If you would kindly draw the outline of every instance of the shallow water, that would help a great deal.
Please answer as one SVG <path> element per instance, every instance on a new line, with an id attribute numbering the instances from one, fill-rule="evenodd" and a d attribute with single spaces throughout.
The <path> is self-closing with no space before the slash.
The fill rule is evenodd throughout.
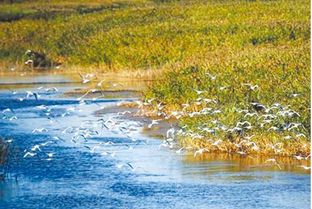
<path id="1" fill-rule="evenodd" d="M 296 162 L 290 165 L 287 159 L 278 159 L 281 165 L 281 171 L 276 165 L 268 165 L 264 162 L 268 159 L 244 158 L 237 156 L 220 155 L 216 156 L 211 154 L 194 158 L 192 154 L 178 154 L 173 150 L 160 148 L 161 140 L 142 134 L 142 129 L 144 125 L 142 120 L 136 120 L 131 117 L 121 117 L 113 111 L 106 111 L 119 102 L 134 98 L 119 98 L 94 100 L 90 98 L 81 104 L 74 96 L 63 96 L 64 92 L 71 91 L 82 86 L 63 77 L 46 76 L 33 79 L 30 86 L 10 85 L 14 88 L 18 87 L 15 94 L 13 89 L 0 91 L 0 136 L 14 139 L 11 145 L 13 151 L 6 181 L 0 183 L 0 208 L 284 208 L 310 208 L 310 171 L 306 171 L 298 165 L 307 165 L 307 162 Z M 24 98 L 28 90 L 37 91 L 40 96 L 38 102 L 33 96 L 20 102 L 19 98 Z M 113 119 L 116 125 L 109 124 L 111 129 L 102 128 L 99 119 Z M 131 138 L 121 132 L 119 128 L 132 126 Z M 59 92 L 45 92 L 45 87 L 50 85 L 59 87 Z M 32 133 L 35 128 L 46 128 L 42 133 Z M 29 151 L 37 154 L 32 157 L 22 157 Z M 31 151 L 34 145 L 40 145 L 40 150 Z M 7 84 L 13 78 L 7 78 L 0 81 Z M 94 133 L 86 134 L 86 130 L 92 129 Z M 12 111 L 1 113 L 9 107 Z M 54 81 L 46 85 L 43 81 Z M 54 152 L 52 158 L 47 155 Z M 75 136 L 79 127 L 80 133 Z M 15 80 L 24 85 L 23 81 Z"/>

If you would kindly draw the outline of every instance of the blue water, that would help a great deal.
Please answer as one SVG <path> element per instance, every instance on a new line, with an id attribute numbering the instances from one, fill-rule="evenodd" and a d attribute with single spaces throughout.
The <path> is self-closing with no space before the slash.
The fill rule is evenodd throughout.
<path id="1" fill-rule="evenodd" d="M 141 131 L 144 124 L 139 120 L 120 118 L 115 112 L 105 110 L 125 99 L 105 99 L 80 103 L 74 98 L 62 96 L 62 92 L 74 88 L 70 86 L 61 88 L 57 93 L 46 93 L 35 86 L 29 89 L 20 89 L 13 95 L 10 91 L 4 90 L 0 92 L 0 136 L 13 139 L 11 146 L 14 151 L 10 166 L 6 168 L 9 172 L 6 181 L 0 183 L 0 208 L 142 208 L 280 208 L 284 209 L 291 208 L 310 208 L 310 175 L 303 172 L 295 172 L 272 170 L 246 169 L 236 169 L 239 164 L 235 161 L 187 161 L 185 155 L 178 154 L 174 151 L 160 147 L 160 140 L 143 135 Z M 21 101 L 17 98 L 25 97 L 25 90 L 32 90 L 38 92 L 41 96 L 38 101 L 31 97 Z M 101 118 L 105 120 L 110 118 L 117 123 L 108 130 L 102 127 L 98 122 Z M 132 140 L 120 131 L 120 127 L 132 126 L 134 130 L 131 134 Z M 22 157 L 35 145 L 40 145 L 40 150 L 33 151 L 37 154 L 32 157 Z M 81 134 L 84 130 L 94 130 L 86 139 L 79 135 L 75 138 L 78 128 Z M 45 131 L 32 133 L 35 128 L 45 128 Z M 12 112 L 1 113 L 5 108 L 10 108 Z M 37 106 L 45 105 L 46 110 Z M 54 153 L 52 157 L 48 157 L 48 153 Z M 10 120 L 13 115 L 18 118 Z"/>

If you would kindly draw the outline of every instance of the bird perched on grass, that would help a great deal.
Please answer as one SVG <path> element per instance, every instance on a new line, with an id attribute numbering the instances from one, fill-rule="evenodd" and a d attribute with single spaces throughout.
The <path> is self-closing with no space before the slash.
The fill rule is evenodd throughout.
<path id="1" fill-rule="evenodd" d="M 28 58 L 28 59 L 25 63 L 25 65 L 27 65 L 31 67 L 32 68 L 37 68 L 41 69 L 46 68 L 57 67 L 61 65 L 61 63 L 54 62 L 49 59 L 44 53 L 40 53 L 32 50 L 27 50 L 25 53 L 25 54 Z"/>
<path id="2" fill-rule="evenodd" d="M 243 85 L 248 87 L 249 90 L 254 91 L 260 87 L 257 85 L 253 85 L 248 83 L 244 83 Z"/>
<path id="3" fill-rule="evenodd" d="M 266 107 L 263 105 L 257 102 L 253 102 L 255 101 L 251 102 L 252 107 L 257 111 L 259 112 L 260 111 L 266 110 Z"/>

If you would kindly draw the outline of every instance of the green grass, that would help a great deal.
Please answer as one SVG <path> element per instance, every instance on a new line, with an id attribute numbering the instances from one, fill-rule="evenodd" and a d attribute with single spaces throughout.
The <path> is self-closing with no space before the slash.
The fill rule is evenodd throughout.
<path id="1" fill-rule="evenodd" d="M 287 1 L 262 1 L 258 2 L 234 1 L 198 1 L 189 5 L 184 1 L 165 3 L 156 3 L 152 1 L 115 1 L 116 5 L 120 4 L 125 5 L 116 10 L 106 9 L 83 15 L 73 12 L 66 16 L 56 13 L 51 19 L 47 18 L 30 19 L 26 17 L 16 21 L 3 23 L 0 27 L 0 59 L 23 60 L 23 53 L 29 48 L 44 52 L 54 59 L 64 60 L 64 63 L 86 65 L 102 65 L 115 68 L 158 68 L 169 63 L 176 63 L 197 55 L 212 51 L 226 49 L 234 52 L 239 51 L 253 44 L 257 46 L 265 44 L 280 45 L 285 42 L 294 42 L 293 46 L 309 40 L 309 11 L 307 5 L 308 1 L 298 1 L 291 3 Z M 25 4 L 5 5 L 0 11 L 6 11 L 6 7 L 12 7 L 12 9 L 20 9 L 27 12 L 24 7 L 36 11 L 32 14 L 42 11 L 51 12 L 55 8 L 65 8 L 69 10 L 78 8 L 76 4 L 63 3 L 57 6 L 45 6 L 33 3 L 29 5 Z M 293 32 L 295 41 L 289 38 Z M 90 7 L 95 5 L 90 3 L 84 7 Z M 97 7 L 102 6 L 97 3 Z"/>
<path id="2" fill-rule="evenodd" d="M 208 107 L 222 110 L 219 114 L 210 114 L 195 117 L 183 116 L 179 121 L 181 127 L 187 125 L 185 129 L 202 134 L 205 139 L 191 140 L 181 136 L 181 143 L 193 144 L 198 147 L 209 146 L 209 139 L 222 139 L 225 143 L 229 142 L 233 143 L 242 140 L 244 136 L 255 134 L 254 139 L 263 150 L 270 150 L 269 144 L 283 143 L 283 154 L 309 153 L 310 146 L 301 148 L 310 140 L 310 2 L 306 0 L 238 1 L 197 0 L 193 1 L 152 1 L 146 0 L 128 1 L 124 0 L 108 1 L 58 1 L 54 0 L 50 5 L 41 1 L 33 1 L 24 3 L 0 5 L 0 17 L 8 17 L 12 19 L 0 24 L 0 61 L 24 63 L 24 52 L 28 49 L 44 52 L 51 58 L 73 66 L 98 67 L 108 70 L 126 70 L 131 71 L 149 69 L 159 72 L 158 80 L 145 91 L 145 99 L 156 98 L 151 109 L 156 109 L 156 101 L 165 105 L 165 111 L 168 115 L 173 111 L 181 111 L 183 102 L 191 104 L 190 109 L 185 109 L 184 114 Z M 268 107 L 275 103 L 279 103 L 284 107 L 299 113 L 300 117 L 277 117 L 269 124 L 261 126 L 262 121 L 255 117 L 246 119 L 254 126 L 251 130 L 244 130 L 244 134 L 228 133 L 218 130 L 214 134 L 200 133 L 199 127 L 216 128 L 216 123 L 232 128 L 240 121 L 246 120 L 244 114 L 237 112 L 237 109 L 247 109 L 252 112 L 251 101 L 256 101 Z M 217 104 L 211 103 L 199 106 L 193 103 L 198 97 L 194 89 L 206 91 L 201 97 L 217 100 Z M 286 125 L 294 122 L 303 125 L 291 131 L 284 130 Z M 259 89 L 251 92 L 243 83 L 258 85 Z M 267 131 L 270 126 L 277 126 L 280 131 Z M 211 80 L 206 73 L 217 76 L 215 80 Z M 304 134 L 306 138 L 295 136 L 300 133 Z M 289 135 L 293 138 L 288 140 L 283 139 Z M 220 87 L 228 87 L 221 91 Z M 295 98 L 293 94 L 300 94 Z M 257 114 L 264 115 L 263 111 Z"/>
<path id="3" fill-rule="evenodd" d="M 272 151 L 268 145 L 273 145 L 277 143 L 283 143 L 283 148 L 280 154 L 299 154 L 308 155 L 310 146 L 308 145 L 310 138 L 310 83 L 309 79 L 310 75 L 309 70 L 309 54 L 303 52 L 309 49 L 301 49 L 302 53 L 298 53 L 298 57 L 289 51 L 284 54 L 277 48 L 269 53 L 253 55 L 249 54 L 226 64 L 224 63 L 206 68 L 201 65 L 187 67 L 165 73 L 164 78 L 160 81 L 155 82 L 146 94 L 146 99 L 157 98 L 153 102 L 155 113 L 164 112 L 169 116 L 175 111 L 181 111 L 183 116 L 179 119 L 180 127 L 187 126 L 184 130 L 202 135 L 204 139 L 190 140 L 186 137 L 180 137 L 181 143 L 185 146 L 194 145 L 196 148 L 209 146 L 218 139 L 222 139 L 225 143 L 229 142 L 238 144 L 248 136 L 254 135 L 253 141 L 260 147 L 262 151 L 267 150 Z M 298 112 L 300 116 L 286 117 L 276 114 L 282 110 L 273 110 L 268 113 L 277 116 L 269 123 L 264 125 L 264 118 L 259 118 L 267 113 L 263 111 L 255 111 L 250 103 L 256 101 L 270 108 L 275 103 L 279 103 L 287 110 L 292 110 Z M 242 133 L 224 131 L 221 127 L 233 128 L 240 122 L 248 121 L 253 125 L 252 129 L 244 129 Z M 189 113 L 202 111 L 205 108 L 211 108 L 208 114 L 190 117 Z M 244 113 L 240 113 L 240 110 L 247 110 L 252 113 L 255 112 L 260 116 L 246 117 Z M 303 124 L 298 127 L 290 131 L 285 127 L 292 123 L 298 123 Z M 196 104 L 198 98 L 215 100 L 215 102 Z M 259 89 L 252 91 L 243 83 L 250 83 L 254 85 L 258 85 Z M 161 103 L 166 107 L 162 110 L 158 112 L 156 104 Z M 214 133 L 203 132 L 199 129 L 206 128 L 214 131 Z M 273 125 L 281 130 L 275 131 L 267 131 Z M 207 72 L 215 76 L 215 81 L 206 75 Z M 199 95 L 193 89 L 205 91 L 203 94 Z M 185 103 L 190 104 L 190 107 L 183 109 Z M 221 113 L 213 114 L 213 110 L 220 110 Z M 304 134 L 305 138 L 296 136 L 301 133 Z M 291 139 L 283 139 L 287 136 L 291 136 Z M 299 96 L 293 97 L 294 93 L 299 94 Z M 221 91 L 220 87 L 228 87 Z M 235 147 L 230 148 L 239 151 Z M 245 151 L 251 152 L 251 150 L 246 149 Z M 294 144 L 299 144 L 295 148 Z"/>

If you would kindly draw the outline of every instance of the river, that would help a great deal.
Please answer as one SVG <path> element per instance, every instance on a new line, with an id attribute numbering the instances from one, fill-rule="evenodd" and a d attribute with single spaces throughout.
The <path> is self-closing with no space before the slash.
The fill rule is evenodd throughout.
<path id="1" fill-rule="evenodd" d="M 191 153 L 180 153 L 161 146 L 161 140 L 142 131 L 148 119 L 140 119 L 128 116 L 128 112 L 116 105 L 123 101 L 136 100 L 133 95 L 98 99 L 86 98 L 84 102 L 78 101 L 76 94 L 64 94 L 83 87 L 80 84 L 62 76 L 44 75 L 46 76 L 16 78 L 8 77 L 0 78 L 1 87 L 0 94 L 0 135 L 7 140 L 12 139 L 9 164 L 6 168 L 8 173 L 5 181 L 0 182 L 0 208 L 128 208 L 181 208 L 268 208 L 299 209 L 310 208 L 310 171 L 306 171 L 297 164 L 281 164 L 281 169 L 276 166 L 259 166 L 259 160 L 263 163 L 267 159 L 259 159 L 228 156 L 201 156 L 195 159 Z M 33 94 L 25 99 L 27 91 L 37 92 L 37 100 Z M 51 87 L 57 87 L 58 91 L 52 89 L 46 90 Z"/>

